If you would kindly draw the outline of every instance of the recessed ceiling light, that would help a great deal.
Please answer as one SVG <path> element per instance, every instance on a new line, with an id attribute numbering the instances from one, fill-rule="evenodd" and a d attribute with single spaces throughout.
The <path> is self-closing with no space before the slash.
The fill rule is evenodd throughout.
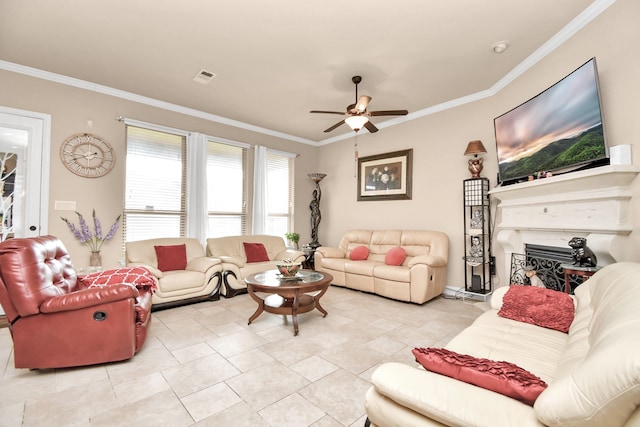
<path id="1" fill-rule="evenodd" d="M 216 74 L 211 72 L 204 69 L 201 69 L 193 78 L 192 80 L 196 82 L 204 84 L 208 84 L 216 75 Z"/>
<path id="2" fill-rule="evenodd" d="M 493 52 L 497 53 L 501 53 L 505 51 L 509 46 L 509 42 L 507 41 L 500 41 L 493 44 L 492 47 Z"/>

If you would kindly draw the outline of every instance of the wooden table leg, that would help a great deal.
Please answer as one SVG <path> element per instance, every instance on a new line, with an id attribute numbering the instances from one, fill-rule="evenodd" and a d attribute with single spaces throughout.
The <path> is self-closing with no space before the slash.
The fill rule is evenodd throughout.
<path id="1" fill-rule="evenodd" d="M 328 289 L 328 287 L 324 289 L 321 292 L 314 296 L 315 307 L 322 313 L 323 313 L 323 317 L 327 317 L 328 313 L 321 305 L 319 301 L 320 299 Z"/>
<path id="2" fill-rule="evenodd" d="M 250 325 L 264 310 L 264 300 L 256 295 L 253 291 L 252 287 L 248 284 L 247 289 L 249 294 L 251 298 L 255 300 L 258 304 L 258 307 L 254 313 L 249 319 L 248 321 L 248 325 Z"/>
<path id="3" fill-rule="evenodd" d="M 299 292 L 296 292 L 294 296 L 292 307 L 292 316 L 294 327 L 294 336 L 297 336 L 298 334 L 299 329 L 298 324 L 297 314 L 299 303 L 299 296 L 300 298 Z"/>

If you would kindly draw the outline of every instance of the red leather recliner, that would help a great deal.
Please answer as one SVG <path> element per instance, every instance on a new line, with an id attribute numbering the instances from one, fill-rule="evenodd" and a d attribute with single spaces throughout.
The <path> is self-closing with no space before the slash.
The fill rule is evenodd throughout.
<path id="1" fill-rule="evenodd" d="M 151 319 L 151 289 L 138 289 L 129 284 L 117 284 L 100 287 L 85 287 L 77 277 L 65 246 L 59 239 L 53 236 L 43 236 L 32 238 L 16 238 L 0 243 L 0 302 L 6 314 L 14 345 L 15 368 L 56 368 L 88 365 L 129 359 L 143 346 Z"/>

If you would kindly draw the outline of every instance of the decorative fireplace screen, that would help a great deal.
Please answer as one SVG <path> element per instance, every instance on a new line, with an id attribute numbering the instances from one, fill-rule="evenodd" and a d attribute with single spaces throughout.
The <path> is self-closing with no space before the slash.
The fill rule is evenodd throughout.
<path id="1" fill-rule="evenodd" d="M 530 281 L 525 272 L 530 269 L 535 270 L 537 276 L 547 288 L 559 291 L 564 291 L 564 271 L 560 264 L 569 264 L 573 261 L 570 248 L 565 248 L 533 244 L 525 244 L 525 254 L 521 254 L 513 253 L 511 260 L 510 284 L 531 285 Z M 569 280 L 572 290 L 582 282 L 576 275 L 570 275 Z"/>

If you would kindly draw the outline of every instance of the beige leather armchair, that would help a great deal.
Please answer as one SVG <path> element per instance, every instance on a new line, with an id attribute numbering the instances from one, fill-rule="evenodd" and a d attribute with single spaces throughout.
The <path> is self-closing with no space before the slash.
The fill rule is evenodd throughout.
<path id="1" fill-rule="evenodd" d="M 220 259 L 205 256 L 203 245 L 196 238 L 161 238 L 136 241 L 126 243 L 126 266 L 145 266 L 158 280 L 158 288 L 153 297 L 153 310 L 209 299 L 214 301 L 219 299 L 222 280 L 222 264 Z M 158 258 L 156 247 L 166 248 L 175 247 L 185 245 L 186 255 L 186 264 L 180 269 L 162 271 L 159 261 L 166 261 Z M 174 260 L 169 258 L 168 262 L 173 263 Z"/>
<path id="2" fill-rule="evenodd" d="M 284 259 L 289 257 L 292 261 L 302 263 L 304 259 L 304 252 L 297 250 L 289 249 L 285 246 L 284 239 L 278 236 L 262 235 L 243 235 L 207 239 L 207 255 L 221 259 L 223 272 L 223 286 L 220 294 L 229 298 L 246 291 L 245 277 L 251 274 L 277 268 L 276 264 Z M 244 243 L 254 243 L 263 245 L 268 256 L 268 260 L 257 262 L 248 262 Z"/>

